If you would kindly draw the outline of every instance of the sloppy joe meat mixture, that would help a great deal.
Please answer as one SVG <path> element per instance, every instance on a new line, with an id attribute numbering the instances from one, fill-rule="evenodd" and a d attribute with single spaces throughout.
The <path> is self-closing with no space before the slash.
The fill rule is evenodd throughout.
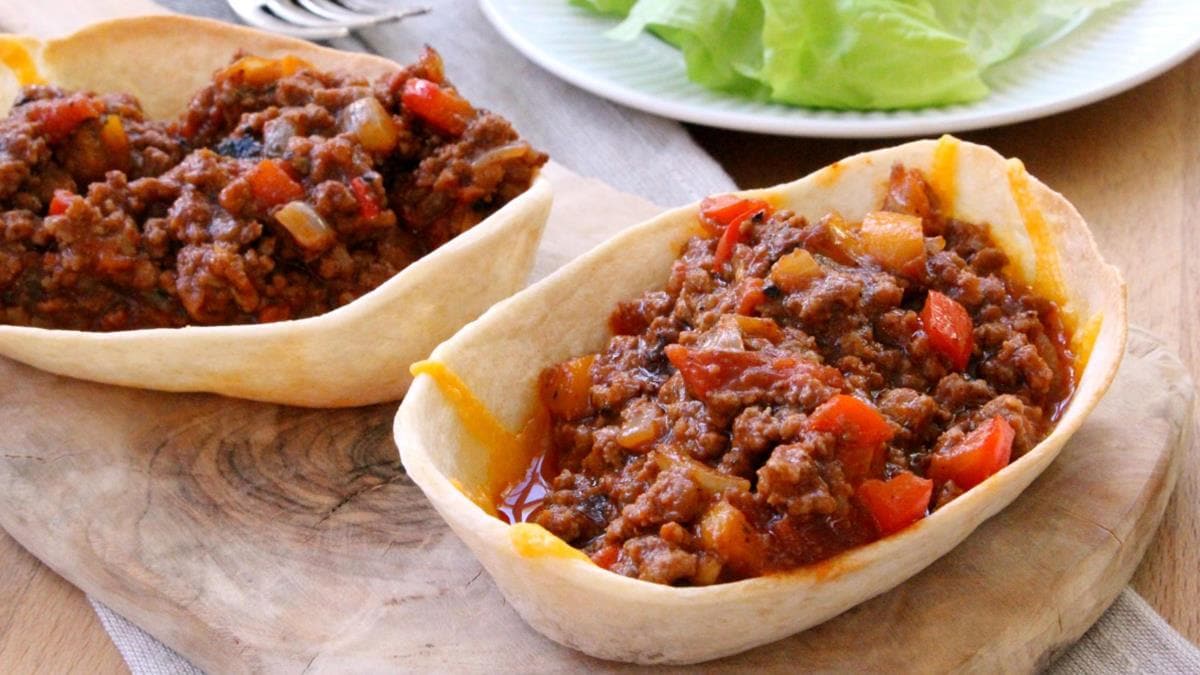
<path id="1" fill-rule="evenodd" d="M 536 457 L 525 478 L 502 494 L 497 507 L 505 520 L 537 522 L 613 572 L 663 584 L 704 585 L 778 572 L 818 562 L 911 525 L 1028 452 L 1047 434 L 1074 387 L 1073 360 L 1056 305 L 1005 278 L 1006 254 L 990 240 L 987 226 L 945 217 L 922 173 L 898 165 L 892 169 L 885 202 L 857 223 L 833 213 L 814 223 L 760 201 L 726 196 L 704 200 L 700 218 L 711 234 L 690 239 L 662 289 L 620 304 L 610 318 L 613 336 L 602 351 L 553 366 L 541 373 L 540 395 L 551 419 L 546 451 Z"/>
<path id="2" fill-rule="evenodd" d="M 352 74 L 325 73 L 294 57 L 272 60 L 248 56 L 236 60 L 195 95 L 181 117 L 168 123 L 146 119 L 137 100 L 126 94 L 74 93 L 43 85 L 24 88 L 0 131 L 0 323 L 99 331 L 206 324 L 256 323 L 308 317 L 330 311 L 370 291 L 419 258 L 469 228 L 525 190 L 547 157 L 523 142 L 505 119 L 467 103 L 444 77 L 441 58 L 428 48 L 416 63 L 372 82 Z"/>

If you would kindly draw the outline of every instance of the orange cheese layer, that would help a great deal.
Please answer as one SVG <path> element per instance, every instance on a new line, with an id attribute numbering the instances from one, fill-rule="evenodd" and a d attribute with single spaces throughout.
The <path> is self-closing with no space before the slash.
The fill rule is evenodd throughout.
<path id="1" fill-rule="evenodd" d="M 581 551 L 572 547 L 560 538 L 554 535 L 540 525 L 528 522 L 514 523 L 509 528 L 510 541 L 519 554 L 525 557 L 555 557 L 571 559 L 577 559 L 591 563 L 590 558 Z"/>
<path id="2" fill-rule="evenodd" d="M 959 140 L 949 135 L 943 135 L 938 141 L 935 147 L 932 159 L 931 182 L 943 214 L 953 216 L 955 209 L 957 164 L 959 144 Z"/>
<path id="3" fill-rule="evenodd" d="M 1037 205 L 1030 186 L 1028 173 L 1019 159 L 1009 159 L 1007 172 L 1010 190 L 1031 242 L 1034 255 L 1035 270 L 1033 279 L 1027 281 L 1036 294 L 1053 301 L 1059 306 L 1065 326 L 1070 336 L 1070 347 L 1075 357 L 1074 369 L 1077 379 L 1081 376 L 1103 323 L 1103 316 L 1099 314 L 1086 318 L 1079 316 L 1077 307 L 1072 306 L 1061 271 L 1059 255 L 1052 238 L 1045 216 Z"/>
<path id="4" fill-rule="evenodd" d="M 523 475 L 540 443 L 545 437 L 545 415 L 536 415 L 520 434 L 515 434 L 508 430 L 458 376 L 443 363 L 426 359 L 411 365 L 410 370 L 414 377 L 422 375 L 429 376 L 449 401 L 468 432 L 486 448 L 489 461 L 487 485 L 469 486 L 456 482 L 458 488 L 490 514 L 496 515 L 495 505 L 499 496 Z"/>
<path id="5" fill-rule="evenodd" d="M 426 360 L 411 365 L 410 372 L 415 376 L 425 375 L 430 377 L 449 401 L 469 433 L 487 449 L 489 460 L 487 485 L 481 486 L 466 486 L 456 479 L 451 480 L 459 490 L 491 515 L 496 515 L 495 505 L 499 498 L 523 473 L 546 434 L 547 416 L 535 415 L 519 435 L 510 432 L 474 394 L 462 380 L 444 364 L 436 361 Z M 525 557 L 549 556 L 580 559 L 591 562 L 588 557 L 539 525 L 531 523 L 515 523 L 509 527 L 510 540 L 515 549 Z"/>
<path id="6" fill-rule="evenodd" d="M 12 72 L 20 86 L 24 86 L 36 84 L 44 84 L 45 80 L 40 74 L 34 61 L 26 47 L 18 41 L 10 38 L 0 38 L 0 62 Z"/>

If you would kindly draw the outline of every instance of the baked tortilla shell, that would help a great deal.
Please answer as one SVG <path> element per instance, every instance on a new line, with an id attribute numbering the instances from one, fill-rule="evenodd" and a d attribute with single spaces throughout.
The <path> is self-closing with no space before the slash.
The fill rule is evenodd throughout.
<path id="1" fill-rule="evenodd" d="M 467 430 L 452 404 L 429 375 L 418 376 L 396 418 L 395 435 L 407 471 L 462 540 L 472 549 L 510 603 L 531 626 L 557 642 L 601 658 L 649 664 L 685 664 L 714 659 L 768 643 L 813 626 L 901 583 L 953 548 L 985 520 L 1006 506 L 1047 467 L 1101 398 L 1117 371 L 1127 331 L 1125 286 L 1117 270 L 1104 262 L 1080 214 L 1062 197 L 989 148 L 948 139 L 921 141 L 851 157 L 791 184 L 744 193 L 815 219 L 834 209 L 853 221 L 881 205 L 890 169 L 895 162 L 932 174 L 939 147 L 956 150 L 957 162 L 940 169 L 956 186 L 951 213 L 961 218 L 986 223 L 1015 261 L 1013 274 L 1041 274 L 1056 266 L 1064 311 L 1081 325 L 1075 332 L 1084 336 L 1082 371 L 1075 394 L 1052 433 L 1027 454 L 928 517 L 898 533 L 807 568 L 714 586 L 677 588 L 628 578 L 606 571 L 535 524 L 508 526 L 468 498 L 486 486 L 490 469 L 505 464 Z M 536 379 L 543 368 L 570 357 L 602 349 L 610 335 L 607 320 L 616 303 L 662 287 L 685 241 L 696 232 L 698 203 L 670 211 L 623 232 L 532 287 L 495 306 L 434 351 L 430 359 L 444 364 L 514 433 L 529 419 L 536 404 Z M 1026 198 L 1024 215 L 1009 183 L 1017 168 Z M 1039 241 L 1051 243 L 1050 255 L 1035 255 Z M 1025 227 L 1030 213 L 1041 214 L 1036 228 Z"/>
<path id="2" fill-rule="evenodd" d="M 203 391 L 278 403 L 318 407 L 355 406 L 402 398 L 411 381 L 407 367 L 495 302 L 520 289 L 527 279 L 550 208 L 551 192 L 547 180 L 539 176 L 531 188 L 472 229 L 409 266 L 377 288 L 345 306 L 316 317 L 269 324 L 148 329 L 106 333 L 0 326 L 0 354 L 54 373 L 112 384 L 169 391 Z M 167 119 L 182 113 L 193 93 L 210 82 L 213 72 L 227 65 L 238 50 L 264 57 L 297 56 L 324 70 L 336 70 L 372 78 L 401 68 L 383 57 L 322 48 L 307 42 L 199 18 L 166 15 L 114 20 L 93 25 L 67 37 L 43 42 L 29 37 L 0 36 L 9 56 L 0 72 L 0 113 L 7 114 L 19 85 L 11 54 L 19 47 L 42 80 L 71 89 L 131 93 L 141 101 L 149 118 Z"/>

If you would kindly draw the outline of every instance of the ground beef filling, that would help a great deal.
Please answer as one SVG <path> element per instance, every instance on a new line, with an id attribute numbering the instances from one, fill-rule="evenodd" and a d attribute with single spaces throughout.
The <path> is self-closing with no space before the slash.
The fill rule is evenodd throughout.
<path id="1" fill-rule="evenodd" d="M 182 118 L 172 122 L 146 120 L 137 101 L 128 95 L 72 93 L 46 86 L 26 87 L 0 128 L 0 323 L 97 331 L 207 324 L 257 323 L 314 316 L 346 304 L 383 283 L 412 262 L 472 226 L 528 188 L 545 156 L 520 139 L 506 120 L 466 103 L 443 77 L 440 57 L 428 49 L 417 63 L 376 81 L 319 71 L 296 59 L 239 58 L 194 96 Z"/>
<path id="2" fill-rule="evenodd" d="M 726 223 L 737 202 L 709 202 L 702 220 L 714 234 L 689 240 L 665 287 L 619 306 L 610 318 L 614 334 L 604 351 L 548 368 L 539 381 L 550 419 L 549 448 L 522 482 L 505 492 L 498 509 L 507 520 L 532 520 L 590 555 L 597 564 L 624 575 L 664 584 L 701 585 L 750 577 L 814 563 L 902 528 L 945 504 L 1031 448 L 1047 434 L 1073 387 L 1072 359 L 1055 306 L 1001 276 L 1008 258 L 989 238 L 987 227 L 943 217 L 921 173 L 895 166 L 882 209 L 853 224 L 833 213 L 816 223 L 764 205 L 743 218 L 732 235 Z"/>

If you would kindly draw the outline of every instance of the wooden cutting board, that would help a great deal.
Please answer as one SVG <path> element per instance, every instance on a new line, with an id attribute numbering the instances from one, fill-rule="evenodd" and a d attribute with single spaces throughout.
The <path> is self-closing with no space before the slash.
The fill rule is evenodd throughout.
<path id="1" fill-rule="evenodd" d="M 297 671 L 623 669 L 562 648 L 524 626 L 465 547 L 452 535 L 403 472 L 390 434 L 395 405 L 340 411 L 302 410 L 203 395 L 174 395 L 111 387 L 62 378 L 0 359 L 0 525 L 50 567 L 211 672 Z M 1192 408 L 1192 388 L 1179 361 L 1151 336 L 1136 329 L 1112 391 L 1051 467 L 1015 502 L 948 555 L 905 584 L 809 632 L 712 664 L 707 670 L 804 666 L 818 670 L 1028 670 L 1045 664 L 1086 630 L 1127 582 L 1153 533 L 1172 488 Z"/>
<path id="2" fill-rule="evenodd" d="M 0 359 L 0 526 L 66 578 L 111 606 L 202 667 L 213 672 L 261 671 L 423 669 L 520 670 L 625 669 L 564 650 L 524 627 L 465 548 L 450 534 L 400 468 L 389 434 L 394 404 L 353 411 L 303 411 L 201 395 L 179 396 L 106 387 L 58 378 Z M 1136 331 L 1112 392 L 1051 468 L 1024 495 L 949 555 L 898 588 L 804 634 L 705 667 L 705 671 L 755 668 L 833 670 L 1027 670 L 1047 662 L 1085 630 L 1124 586 L 1151 537 L 1174 483 L 1192 408 L 1192 391 L 1183 367 L 1155 339 Z M 73 23 L 111 15 L 118 4 L 134 14 L 151 5 L 143 0 L 102 0 L 84 5 L 48 0 L 68 11 L 4 12 L 4 27 L 32 33 L 62 32 Z M 539 270 L 548 271 L 595 238 L 552 229 Z"/>

